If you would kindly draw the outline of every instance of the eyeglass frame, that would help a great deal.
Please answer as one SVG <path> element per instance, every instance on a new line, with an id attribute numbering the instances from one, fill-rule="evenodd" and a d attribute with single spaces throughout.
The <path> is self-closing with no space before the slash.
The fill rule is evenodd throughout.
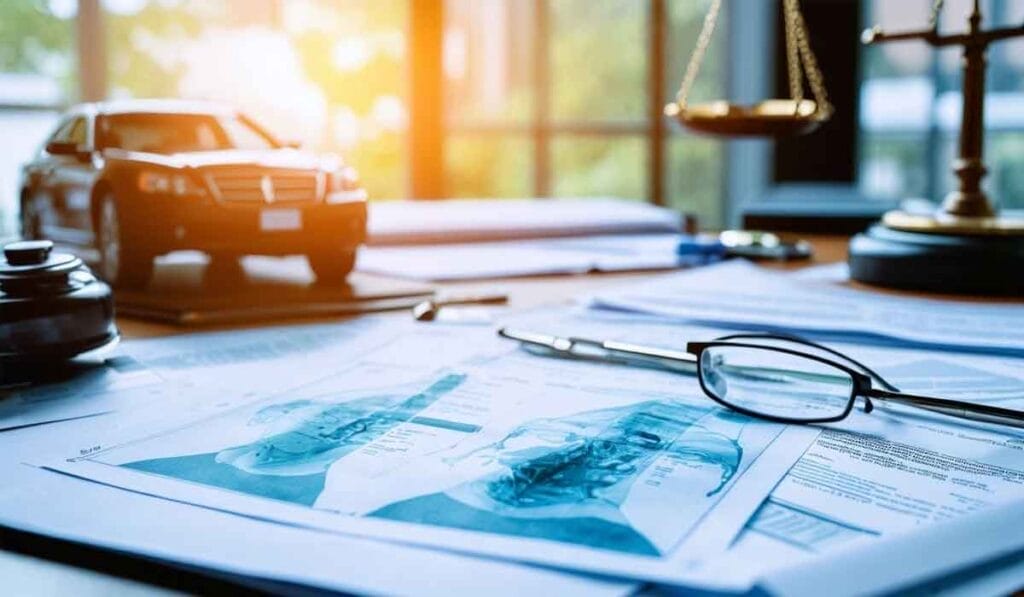
<path id="1" fill-rule="evenodd" d="M 1024 411 L 1008 409 L 970 402 L 905 393 L 869 367 L 844 353 L 796 335 L 776 332 L 744 332 L 726 335 L 707 342 L 689 342 L 685 351 L 645 346 L 621 341 L 599 340 L 576 337 L 566 337 L 515 329 L 501 328 L 496 331 L 500 337 L 517 341 L 530 352 L 554 357 L 629 366 L 652 367 L 672 372 L 697 375 L 703 393 L 717 404 L 749 416 L 770 421 L 800 424 L 843 421 L 851 413 L 857 397 L 865 398 L 865 413 L 869 413 L 875 408 L 872 398 L 903 404 L 949 416 L 1024 429 Z M 765 414 L 731 404 L 710 392 L 704 384 L 699 355 L 708 346 L 727 344 L 733 346 L 740 344 L 753 348 L 783 352 L 829 365 L 851 375 L 854 384 L 849 404 L 843 413 L 836 417 L 813 419 L 797 419 Z M 731 341 L 739 338 L 789 342 L 831 354 L 849 365 L 802 351 L 761 344 L 751 344 Z"/>
<path id="2" fill-rule="evenodd" d="M 836 361 L 815 355 L 787 348 L 721 340 L 704 342 L 687 342 L 686 351 L 696 357 L 698 382 L 705 395 L 720 405 L 748 416 L 780 423 L 810 424 L 831 423 L 845 419 L 852 411 L 858 397 L 865 397 L 865 412 L 871 412 L 874 406 L 869 397 L 863 392 L 873 390 L 872 377 Z M 702 356 L 707 349 L 716 347 L 749 348 L 783 353 L 811 360 L 834 367 L 849 375 L 852 381 L 850 395 L 843 412 L 835 416 L 815 418 L 805 418 L 785 417 L 758 412 L 729 402 L 716 395 L 705 383 L 704 368 Z M 765 336 L 766 340 L 773 337 Z"/>
<path id="3" fill-rule="evenodd" d="M 696 362 L 698 383 L 706 396 L 720 405 L 750 417 L 786 424 L 817 424 L 838 422 L 848 417 L 852 411 L 858 397 L 865 399 L 864 413 L 870 413 L 874 408 L 873 398 L 903 403 L 934 412 L 975 420 L 1024 428 L 1024 412 L 970 402 L 904 393 L 866 366 L 849 357 L 829 348 L 796 336 L 766 333 L 762 334 L 736 334 L 705 342 L 687 342 L 686 352 L 694 356 Z M 708 349 L 720 346 L 737 347 L 779 352 L 815 361 L 838 369 L 849 375 L 852 381 L 851 395 L 844 411 L 839 415 L 812 419 L 784 417 L 759 412 L 733 404 L 721 398 L 709 389 L 705 383 L 702 354 Z M 762 338 L 768 340 L 782 340 L 810 346 L 836 355 L 868 372 L 859 371 L 841 362 L 805 352 L 777 346 L 730 341 L 729 338 Z M 885 389 L 874 388 L 873 380 L 877 380 Z"/>

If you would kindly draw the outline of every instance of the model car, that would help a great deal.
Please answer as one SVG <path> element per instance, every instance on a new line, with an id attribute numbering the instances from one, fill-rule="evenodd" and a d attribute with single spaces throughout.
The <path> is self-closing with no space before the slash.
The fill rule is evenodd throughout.
<path id="1" fill-rule="evenodd" d="M 23 167 L 20 199 L 22 234 L 27 239 L 48 238 L 65 243 L 94 246 L 99 254 L 98 273 L 113 285 L 139 287 L 147 284 L 153 273 L 155 257 L 176 250 L 202 250 L 216 259 L 233 259 L 247 254 L 305 255 L 319 282 L 341 282 L 352 269 L 358 248 L 366 234 L 366 195 L 355 170 L 336 156 L 314 154 L 278 140 L 251 119 L 226 105 L 176 100 L 137 100 L 81 104 L 68 111 L 32 160 Z"/>

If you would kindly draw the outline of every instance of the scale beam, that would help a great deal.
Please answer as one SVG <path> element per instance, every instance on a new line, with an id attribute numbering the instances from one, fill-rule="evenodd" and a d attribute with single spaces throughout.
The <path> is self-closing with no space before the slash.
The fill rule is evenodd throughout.
<path id="1" fill-rule="evenodd" d="M 884 31 L 878 26 L 865 30 L 862 36 L 862 43 L 871 44 L 915 40 L 921 40 L 933 46 L 938 47 L 961 45 L 979 45 L 986 46 L 993 42 L 1024 36 L 1024 26 L 988 30 L 974 33 L 941 35 L 934 29 L 889 33 Z"/>
<path id="2" fill-rule="evenodd" d="M 979 0 L 974 0 L 972 12 L 967 17 L 967 32 L 942 36 L 938 31 L 938 15 L 942 5 L 941 1 L 936 4 L 930 28 L 921 30 L 887 33 L 877 26 L 864 32 L 861 39 L 867 44 L 920 40 L 937 47 L 958 46 L 963 47 L 963 84 L 962 119 L 959 143 L 959 156 L 952 166 L 959 180 L 959 188 L 948 195 L 941 206 L 944 215 L 956 218 L 992 218 L 996 216 L 995 208 L 981 187 L 981 181 L 987 172 L 983 159 L 984 137 L 984 111 L 986 55 L 989 44 L 997 41 L 1024 36 L 1024 26 L 981 30 L 982 17 Z"/>

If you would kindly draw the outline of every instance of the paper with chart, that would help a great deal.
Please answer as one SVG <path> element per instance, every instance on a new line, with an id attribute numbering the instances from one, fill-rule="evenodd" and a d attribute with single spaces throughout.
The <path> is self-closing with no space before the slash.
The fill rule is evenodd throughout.
<path id="1" fill-rule="evenodd" d="M 484 595 L 498 597 L 548 593 L 561 596 L 616 597 L 635 594 L 636 582 L 569 574 L 556 570 L 317 531 L 240 516 L 151 497 L 21 464 L 19 460 L 32 454 L 55 451 L 55 445 L 73 446 L 79 438 L 118 428 L 120 416 L 83 419 L 0 434 L 0 450 L 8 456 L 0 462 L 0 523 L 6 529 L 25 529 L 33 533 L 229 574 L 307 585 L 348 594 L 407 595 L 448 597 L 452 595 Z M 6 593 L 17 594 L 5 576 Z M 303 557 L 281 557 L 295 552 Z"/>
<path id="2" fill-rule="evenodd" d="M 655 278 L 647 282 L 612 289 L 591 298 L 593 306 L 672 317 L 692 322 L 746 330 L 767 328 L 868 341 L 914 345 L 921 348 L 956 349 L 1024 356 L 1024 303 L 987 304 L 886 295 L 853 289 L 831 279 L 767 270 L 743 261 L 735 260 L 721 264 Z"/>
<path id="3" fill-rule="evenodd" d="M 47 366 L 45 383 L 0 383 L 0 431 L 20 427 L 102 414 L 197 393 L 207 396 L 214 387 L 225 386 L 224 396 L 237 399 L 300 384 L 328 375 L 339 367 L 345 367 L 350 356 L 389 338 L 395 325 L 381 318 L 364 318 L 355 321 L 328 325 L 277 327 L 255 330 L 193 334 L 150 340 L 126 341 L 112 353 L 88 360 Z"/>
<path id="4" fill-rule="evenodd" d="M 912 409 L 879 404 L 870 415 L 856 410 L 849 419 L 825 428 L 749 522 L 726 556 L 711 562 L 700 573 L 703 578 L 747 576 L 752 585 L 758 574 L 803 560 L 813 567 L 813 557 L 856 545 L 877 542 L 887 536 L 916 529 L 1013 500 L 1024 501 L 1024 430 L 971 422 Z M 908 392 L 1024 409 L 1024 359 L 1007 356 L 983 356 L 829 343 L 833 347 L 875 368 L 887 379 Z M 565 336 L 584 336 L 677 348 L 687 339 L 710 340 L 724 332 L 668 319 L 606 310 L 584 312 L 552 314 L 548 321 L 525 322 L 534 329 Z"/>
<path id="5" fill-rule="evenodd" d="M 976 512 L 1012 500 L 1024 500 L 1024 430 L 961 421 L 946 417 L 926 415 L 911 409 L 877 409 L 872 414 L 855 416 L 845 423 L 823 431 L 751 520 L 722 565 L 737 561 L 758 562 L 746 570 L 768 569 L 864 543 L 883 540 L 887 536 Z M 963 400 L 975 400 L 1009 408 L 1024 409 L 1024 359 L 956 356 L 946 354 L 861 348 L 849 350 L 865 361 L 882 363 L 878 372 L 906 391 Z"/>
<path id="6" fill-rule="evenodd" d="M 73 458 L 48 465 L 74 475 L 177 500 L 292 524 L 606 574 L 679 581 L 725 548 L 815 435 L 811 430 L 754 421 L 719 408 L 674 374 L 650 371 L 623 371 L 592 364 L 539 359 L 494 336 L 491 329 L 407 333 L 367 355 L 339 375 L 250 404 L 229 407 L 198 420 L 170 423 L 166 429 L 133 441 L 105 438 L 84 446 Z M 431 369 L 438 361 L 451 364 L 443 370 Z"/>

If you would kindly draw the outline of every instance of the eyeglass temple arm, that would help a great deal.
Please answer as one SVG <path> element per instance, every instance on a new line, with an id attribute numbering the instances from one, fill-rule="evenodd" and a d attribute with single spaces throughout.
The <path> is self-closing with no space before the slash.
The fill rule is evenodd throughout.
<path id="1" fill-rule="evenodd" d="M 907 405 L 939 413 L 966 419 L 1011 426 L 1024 429 L 1024 411 L 1008 409 L 981 404 L 971 403 L 954 400 L 909 394 L 878 389 L 870 389 L 863 392 L 864 396 Z"/>

